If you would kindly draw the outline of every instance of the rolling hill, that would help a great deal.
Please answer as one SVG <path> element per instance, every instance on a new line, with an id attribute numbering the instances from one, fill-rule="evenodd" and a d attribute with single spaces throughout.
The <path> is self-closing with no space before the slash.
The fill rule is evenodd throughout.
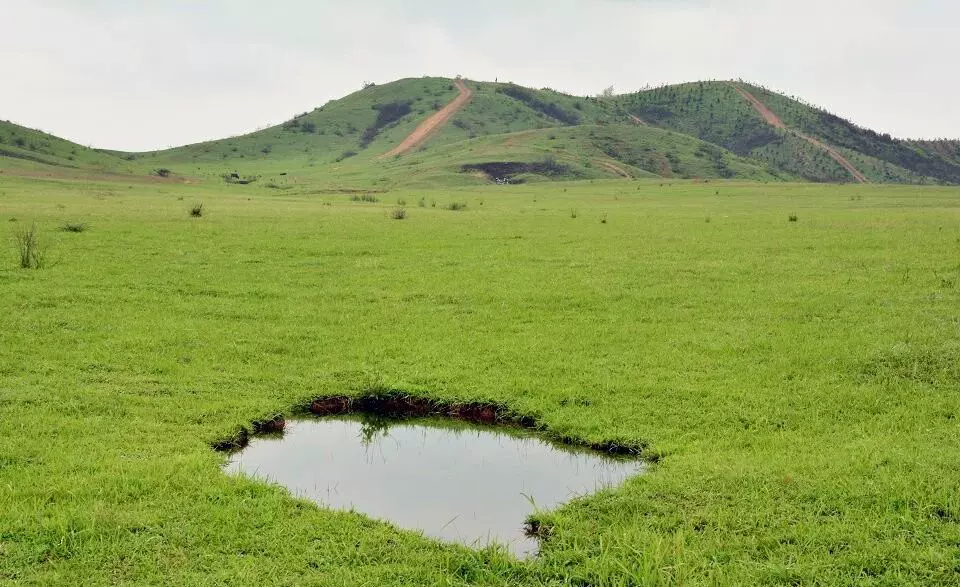
<path id="1" fill-rule="evenodd" d="M 382 85 L 371 84 L 350 95 L 294 117 L 277 126 L 241 136 L 148 153 L 125 153 L 93 149 L 9 123 L 0 123 L 0 169 L 10 173 L 51 169 L 65 176 L 85 171 L 265 185 L 281 188 L 293 184 L 314 183 L 383 188 L 426 184 L 512 183 L 563 179 L 628 178 L 679 178 L 898 183 L 960 183 L 960 141 L 904 141 L 857 126 L 830 113 L 760 87 L 739 82 L 696 82 L 607 97 L 575 97 L 547 89 L 532 89 L 513 84 L 439 78 L 410 78 Z"/>

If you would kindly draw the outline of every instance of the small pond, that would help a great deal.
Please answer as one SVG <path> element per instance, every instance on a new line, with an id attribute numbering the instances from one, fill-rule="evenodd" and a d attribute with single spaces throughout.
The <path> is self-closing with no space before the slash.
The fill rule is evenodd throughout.
<path id="1" fill-rule="evenodd" d="M 536 555 L 538 540 L 526 534 L 524 522 L 536 510 L 553 509 L 573 498 L 616 485 L 641 471 L 644 465 L 636 459 L 609 456 L 596 451 L 548 442 L 523 429 L 483 426 L 443 419 L 390 420 L 374 417 L 342 416 L 288 421 L 283 435 L 254 438 L 245 449 L 232 455 L 226 467 L 229 473 L 249 475 L 279 483 L 295 494 L 332 509 L 353 510 L 407 529 L 421 530 L 425 535 L 477 547 L 499 542 L 520 558 Z"/>

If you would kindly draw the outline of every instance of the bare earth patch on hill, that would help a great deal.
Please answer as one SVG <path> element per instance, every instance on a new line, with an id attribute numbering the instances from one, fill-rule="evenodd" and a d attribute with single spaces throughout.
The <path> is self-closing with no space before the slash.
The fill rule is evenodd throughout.
<path id="1" fill-rule="evenodd" d="M 403 155 L 422 145 L 447 123 L 458 112 L 470 102 L 474 92 L 463 81 L 458 79 L 455 83 L 460 93 L 455 99 L 440 110 L 425 120 L 405 139 L 395 148 L 380 157 L 385 158 Z"/>
<path id="2" fill-rule="evenodd" d="M 824 151 L 847 171 L 860 183 L 869 183 L 868 179 L 848 160 L 835 148 L 815 138 L 788 127 L 777 115 L 758 99 L 749 92 L 741 87 L 731 83 L 732 87 L 749 102 L 767 123 L 774 127 L 791 133 Z"/>

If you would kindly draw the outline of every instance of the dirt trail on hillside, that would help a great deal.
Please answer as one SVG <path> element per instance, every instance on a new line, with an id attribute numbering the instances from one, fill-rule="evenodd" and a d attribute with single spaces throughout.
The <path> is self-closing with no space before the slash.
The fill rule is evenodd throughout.
<path id="1" fill-rule="evenodd" d="M 460 93 L 455 99 L 440 110 L 426 119 L 405 139 L 396 147 L 390 151 L 380 156 L 380 158 L 387 158 L 405 154 L 422 145 L 447 123 L 453 116 L 469 103 L 475 92 L 467 86 L 463 80 L 458 79 L 454 82 Z"/>
<path id="2" fill-rule="evenodd" d="M 847 159 L 835 148 L 815 138 L 788 127 L 774 112 L 749 92 L 736 84 L 729 84 L 743 97 L 748 101 L 767 123 L 775 127 L 786 131 L 806 141 L 825 152 L 848 172 L 860 183 L 869 183 L 869 179 L 864 175 Z"/>
<path id="3" fill-rule="evenodd" d="M 620 176 L 628 179 L 632 179 L 632 175 L 624 169 L 615 164 L 611 163 L 612 162 L 596 159 L 592 162 Z"/>

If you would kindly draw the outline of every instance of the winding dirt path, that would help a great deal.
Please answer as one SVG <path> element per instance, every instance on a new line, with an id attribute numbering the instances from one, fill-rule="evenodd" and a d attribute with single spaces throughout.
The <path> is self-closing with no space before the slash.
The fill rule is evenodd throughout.
<path id="1" fill-rule="evenodd" d="M 731 82 L 730 84 L 742 97 L 748 101 L 767 123 L 776 128 L 784 130 L 806 141 L 825 152 L 848 172 L 860 183 L 870 183 L 868 178 L 864 175 L 847 159 L 835 148 L 815 138 L 790 128 L 769 108 L 749 92 L 741 87 Z"/>
<path id="2" fill-rule="evenodd" d="M 447 123 L 458 112 L 469 103 L 475 92 L 467 86 L 463 80 L 459 79 L 454 82 L 460 93 L 454 100 L 426 119 L 405 139 L 395 148 L 379 157 L 381 159 L 403 155 L 422 145 Z"/>

